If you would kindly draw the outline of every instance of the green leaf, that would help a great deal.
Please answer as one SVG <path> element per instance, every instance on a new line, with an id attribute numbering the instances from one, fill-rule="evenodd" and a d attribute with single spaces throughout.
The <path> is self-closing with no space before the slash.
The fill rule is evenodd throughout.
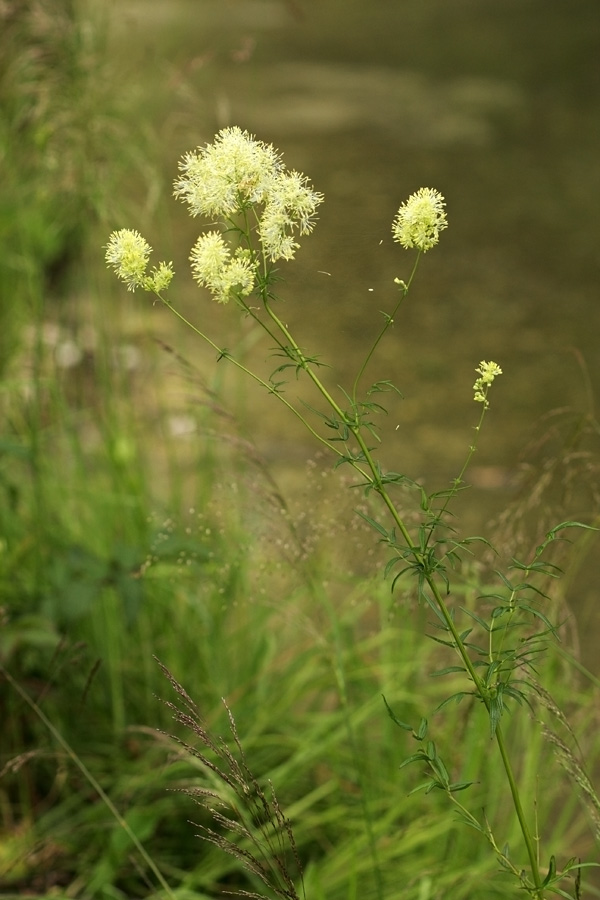
<path id="1" fill-rule="evenodd" d="M 357 509 L 356 508 L 355 512 L 373 528 L 387 540 L 389 540 L 389 532 L 385 527 L 369 516 Z"/>
<path id="2" fill-rule="evenodd" d="M 433 635 L 428 634 L 427 637 L 432 640 L 442 645 L 450 648 L 455 649 L 455 643 L 452 639 L 451 641 L 442 639 Z M 439 627 L 441 626 L 436 626 Z"/>
<path id="3" fill-rule="evenodd" d="M 399 389 L 389 380 L 382 380 L 375 382 L 367 392 L 367 396 L 369 396 L 373 393 L 380 392 L 388 392 L 392 391 L 398 394 L 402 398 L 403 396 Z"/>
<path id="4" fill-rule="evenodd" d="M 479 616 L 475 613 L 461 606 L 461 610 L 476 621 L 485 631 L 489 633 L 491 629 L 489 625 Z"/>
<path id="5" fill-rule="evenodd" d="M 474 817 L 467 815 L 459 809 L 460 810 L 456 810 L 458 816 L 458 820 L 464 824 L 470 827 L 487 837 L 488 832 L 484 828 Z"/>
<path id="6" fill-rule="evenodd" d="M 557 637 L 557 633 L 556 629 L 545 615 L 538 610 L 525 603 L 519 603 L 518 605 L 519 609 L 525 610 L 525 611 L 538 618 L 546 625 L 550 633 L 551 633 Z"/>
<path id="7" fill-rule="evenodd" d="M 428 793 L 435 787 L 435 782 L 431 781 L 422 783 L 409 792 L 409 796 L 411 796 L 419 791 L 424 790 Z"/>
<path id="8" fill-rule="evenodd" d="M 490 685 L 494 676 L 500 667 L 502 663 L 500 659 L 494 659 L 488 666 L 485 676 L 485 682 L 488 687 Z"/>
<path id="9" fill-rule="evenodd" d="M 600 530 L 599 528 L 576 521 L 566 521 L 554 527 L 546 536 L 550 540 L 555 539 L 558 532 L 567 528 L 576 527 L 588 530 L 592 530 L 596 531 Z"/>
<path id="10" fill-rule="evenodd" d="M 382 695 L 382 698 L 386 707 L 388 714 L 394 723 L 403 729 L 412 732 L 413 730 L 412 726 L 404 722 L 397 718 L 397 717 L 389 705 L 384 695 Z"/>
<path id="11" fill-rule="evenodd" d="M 448 785 L 448 790 L 452 793 L 458 792 L 466 789 L 474 784 L 478 783 L 474 781 L 470 781 L 468 782 L 459 782 L 453 783 Z"/>
<path id="12" fill-rule="evenodd" d="M 446 789 L 446 785 L 439 781 L 433 780 L 426 789 L 425 793 L 427 794 L 436 788 L 445 791 Z"/>
<path id="13" fill-rule="evenodd" d="M 422 762 L 426 759 L 422 751 L 420 751 L 407 758 L 399 765 L 399 769 L 401 769 L 412 763 L 417 762 Z"/>
<path id="14" fill-rule="evenodd" d="M 445 766 L 441 758 L 437 757 L 436 759 L 431 762 L 432 767 L 445 787 L 448 787 L 450 782 L 449 775 Z"/>
<path id="15" fill-rule="evenodd" d="M 550 858 L 549 866 L 547 875 L 542 883 L 542 886 L 547 886 L 550 882 L 556 875 L 556 860 L 553 854 Z"/>
<path id="16" fill-rule="evenodd" d="M 454 700 L 458 705 L 461 701 L 464 696 L 473 696 L 473 691 L 461 691 L 452 695 L 444 700 L 435 708 L 435 712 L 439 711 Z"/>
<path id="17" fill-rule="evenodd" d="M 449 666 L 435 671 L 430 673 L 430 677 L 437 677 L 456 672 L 464 672 L 466 671 L 464 667 L 455 665 L 457 666 Z"/>
<path id="18" fill-rule="evenodd" d="M 531 703 L 523 692 L 514 688 L 514 686 L 506 685 L 505 684 L 503 693 L 509 696 L 515 700 L 522 706 L 524 702 L 532 709 Z"/>
<path id="19" fill-rule="evenodd" d="M 391 589 L 393 593 L 396 584 L 403 574 L 404 574 L 411 569 L 416 569 L 416 567 L 413 563 L 413 565 L 407 566 L 399 572 L 394 578 L 392 582 Z"/>
<path id="20" fill-rule="evenodd" d="M 494 620 L 499 618 L 504 615 L 512 612 L 514 608 L 508 605 L 503 605 L 505 606 L 501 606 L 495 607 L 492 611 L 491 616 Z"/>
<path id="21" fill-rule="evenodd" d="M 499 692 L 498 696 L 491 699 L 489 707 L 490 729 L 490 736 L 493 738 L 495 734 L 502 715 L 503 709 L 502 695 Z"/>

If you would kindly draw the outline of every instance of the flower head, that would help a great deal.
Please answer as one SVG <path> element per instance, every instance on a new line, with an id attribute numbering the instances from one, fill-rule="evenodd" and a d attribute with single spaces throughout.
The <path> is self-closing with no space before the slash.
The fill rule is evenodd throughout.
<path id="1" fill-rule="evenodd" d="M 136 287 L 142 286 L 151 250 L 150 246 L 138 231 L 126 229 L 122 229 L 111 234 L 106 249 L 105 257 L 107 265 L 114 269 L 118 277 L 126 283 L 128 290 L 134 291 Z"/>
<path id="2" fill-rule="evenodd" d="M 237 293 L 241 296 L 247 296 L 252 292 L 255 282 L 256 264 L 251 260 L 249 252 L 238 248 L 232 257 L 228 246 L 218 232 L 211 231 L 200 236 L 191 251 L 190 258 L 193 277 L 200 285 L 208 288 L 218 302 L 224 303 L 229 300 L 232 292 Z"/>
<path id="3" fill-rule="evenodd" d="M 151 275 L 147 277 L 144 286 L 145 289 L 157 294 L 161 293 L 167 289 L 174 275 L 171 261 L 170 263 L 161 262 L 157 268 L 153 269 Z"/>
<path id="4" fill-rule="evenodd" d="M 265 254 L 273 261 L 281 258 L 292 259 L 299 245 L 293 238 L 294 231 L 301 235 L 309 234 L 314 229 L 317 208 L 323 200 L 323 195 L 312 190 L 306 177 L 296 171 L 279 173 L 274 177 L 266 198 L 265 209 L 260 219 L 259 235 Z"/>
<path id="5" fill-rule="evenodd" d="M 108 266 L 114 268 L 117 276 L 127 284 L 128 290 L 135 291 L 136 287 L 158 294 L 165 290 L 169 285 L 174 275 L 172 264 L 163 262 L 148 275 L 146 273 L 149 258 L 152 248 L 138 231 L 127 229 L 122 229 L 111 234 L 106 249 L 105 258 Z"/>
<path id="6" fill-rule="evenodd" d="M 211 217 L 216 216 L 227 217 L 239 210 L 241 204 L 263 202 L 273 178 L 284 167 L 279 156 L 272 146 L 259 141 L 236 126 L 221 130 L 212 143 L 186 154 L 179 164 L 181 174 L 174 184 L 174 194 L 188 204 L 192 217 L 201 214 Z"/>
<path id="7" fill-rule="evenodd" d="M 293 258 L 298 245 L 294 236 L 309 234 L 314 227 L 317 206 L 323 201 L 322 195 L 312 190 L 305 176 L 295 171 L 287 171 L 277 150 L 236 127 L 221 130 L 213 142 L 185 155 L 179 166 L 181 174 L 174 184 L 174 194 L 186 201 L 193 216 L 201 214 L 226 220 L 228 229 L 233 224 L 235 216 L 253 206 L 253 220 L 258 223 L 257 230 L 264 256 L 272 261 Z M 202 249 L 203 258 L 210 248 L 213 253 L 217 252 L 214 235 Z M 246 222 L 239 232 L 249 238 Z M 194 277 L 199 277 L 195 253 L 196 268 Z M 201 282 L 207 284 L 204 271 Z M 219 253 L 225 252 L 221 245 Z"/>
<path id="8" fill-rule="evenodd" d="M 498 364 L 492 361 L 481 361 L 476 370 L 479 376 L 473 386 L 474 394 L 474 401 L 484 403 L 486 409 L 490 405 L 487 397 L 489 387 L 497 376 L 502 374 L 502 370 Z"/>
<path id="9" fill-rule="evenodd" d="M 420 251 L 425 252 L 437 244 L 439 240 L 439 232 L 447 227 L 447 217 L 444 209 L 445 201 L 441 193 L 434 189 L 428 188 L 420 188 L 417 192 L 411 195 L 406 202 L 401 205 L 393 222 L 392 229 L 394 240 L 400 243 L 405 249 L 416 248 Z"/>

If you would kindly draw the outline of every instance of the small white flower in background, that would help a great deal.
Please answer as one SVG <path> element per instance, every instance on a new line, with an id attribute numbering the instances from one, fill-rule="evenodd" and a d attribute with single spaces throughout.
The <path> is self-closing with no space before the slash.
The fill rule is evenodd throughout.
<path id="1" fill-rule="evenodd" d="M 255 280 L 256 264 L 252 262 L 249 251 L 238 248 L 232 257 L 228 246 L 218 232 L 211 231 L 200 236 L 191 251 L 190 258 L 193 277 L 200 285 L 208 288 L 218 302 L 224 303 L 229 300 L 232 292 L 237 293 L 241 296 L 247 296 L 252 292 Z"/>
<path id="2" fill-rule="evenodd" d="M 475 370 L 479 376 L 473 385 L 474 395 L 474 401 L 484 403 L 486 408 L 490 405 L 487 398 L 487 394 L 489 387 L 497 376 L 502 374 L 502 370 L 498 364 L 492 361 L 481 361 L 479 365 Z"/>
<path id="3" fill-rule="evenodd" d="M 393 238 L 406 249 L 416 248 L 424 253 L 438 243 L 440 231 L 447 228 L 447 217 L 445 211 L 445 199 L 439 191 L 429 188 L 422 188 L 409 197 L 407 201 L 400 206 L 392 225 Z"/>
<path id="4" fill-rule="evenodd" d="M 149 257 L 152 251 L 150 246 L 138 231 L 127 229 L 122 229 L 111 233 L 106 249 L 105 258 L 107 265 L 114 269 L 118 277 L 126 283 L 128 290 L 135 291 L 136 287 L 140 287 L 145 290 L 156 293 L 166 290 L 170 283 L 174 274 L 171 263 L 160 262 L 158 269 L 153 269 L 150 275 L 146 275 Z"/>

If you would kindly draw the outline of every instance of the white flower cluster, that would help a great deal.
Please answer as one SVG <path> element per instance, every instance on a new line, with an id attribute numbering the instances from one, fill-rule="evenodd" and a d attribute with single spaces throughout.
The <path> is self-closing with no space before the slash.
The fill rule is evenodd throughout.
<path id="1" fill-rule="evenodd" d="M 298 172 L 286 170 L 280 156 L 273 147 L 257 140 L 239 127 L 230 127 L 219 132 L 214 142 L 185 155 L 179 165 L 180 177 L 174 182 L 174 195 L 184 200 L 193 216 L 201 215 L 223 219 L 230 226 L 236 222 L 235 217 L 250 210 L 257 223 L 257 232 L 265 257 L 271 261 L 292 259 L 298 246 L 295 236 L 309 234 L 314 227 L 317 208 L 323 200 L 322 195 L 312 190 L 307 178 Z M 198 239 L 190 257 L 194 278 L 209 289 L 220 302 L 225 302 L 232 290 L 244 296 L 252 291 L 257 263 L 247 253 L 237 250 L 231 255 L 225 242 L 217 232 L 209 232 Z"/>
<path id="2" fill-rule="evenodd" d="M 269 192 L 273 179 L 284 170 L 283 163 L 273 147 L 256 140 L 238 127 L 230 127 L 219 132 L 213 143 L 186 154 L 179 164 L 181 175 L 174 183 L 174 195 L 183 199 L 189 207 L 192 216 L 201 215 L 226 218 L 236 213 L 241 207 L 264 202 Z"/>
<path id="3" fill-rule="evenodd" d="M 122 229 L 111 234 L 106 249 L 105 258 L 108 266 L 113 267 L 117 275 L 127 286 L 128 290 L 135 291 L 136 287 L 158 294 L 167 289 L 174 275 L 172 264 L 163 262 L 148 275 L 146 273 L 151 247 L 138 231 L 127 229 Z"/>
<path id="4" fill-rule="evenodd" d="M 398 242 L 406 249 L 415 248 L 425 253 L 439 242 L 439 232 L 447 227 L 447 219 L 445 211 L 445 199 L 439 191 L 429 188 L 420 188 L 417 192 L 411 195 L 406 202 L 401 205 L 393 222 L 392 229 L 394 240 Z"/>

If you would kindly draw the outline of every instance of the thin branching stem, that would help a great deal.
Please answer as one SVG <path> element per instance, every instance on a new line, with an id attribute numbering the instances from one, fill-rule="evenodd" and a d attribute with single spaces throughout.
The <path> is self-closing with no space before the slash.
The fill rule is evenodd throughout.
<path id="1" fill-rule="evenodd" d="M 161 301 L 174 315 L 217 352 L 219 358 L 226 358 L 236 367 L 272 394 L 298 418 L 313 436 L 335 454 L 339 456 L 343 456 L 342 452 L 319 434 L 307 421 L 299 411 L 266 381 L 246 367 L 227 351 L 221 348 L 209 337 L 195 326 L 169 302 L 161 296 L 157 295 Z"/>
<path id="2" fill-rule="evenodd" d="M 400 282 L 400 289 L 401 295 L 391 315 L 386 315 L 384 324 L 369 350 L 357 374 L 353 385 L 352 394 L 353 405 L 356 407 L 358 385 L 367 367 L 379 344 L 387 331 L 393 324 L 396 315 L 401 305 L 408 293 L 416 272 L 422 254 L 419 250 L 410 276 L 408 282 Z"/>

